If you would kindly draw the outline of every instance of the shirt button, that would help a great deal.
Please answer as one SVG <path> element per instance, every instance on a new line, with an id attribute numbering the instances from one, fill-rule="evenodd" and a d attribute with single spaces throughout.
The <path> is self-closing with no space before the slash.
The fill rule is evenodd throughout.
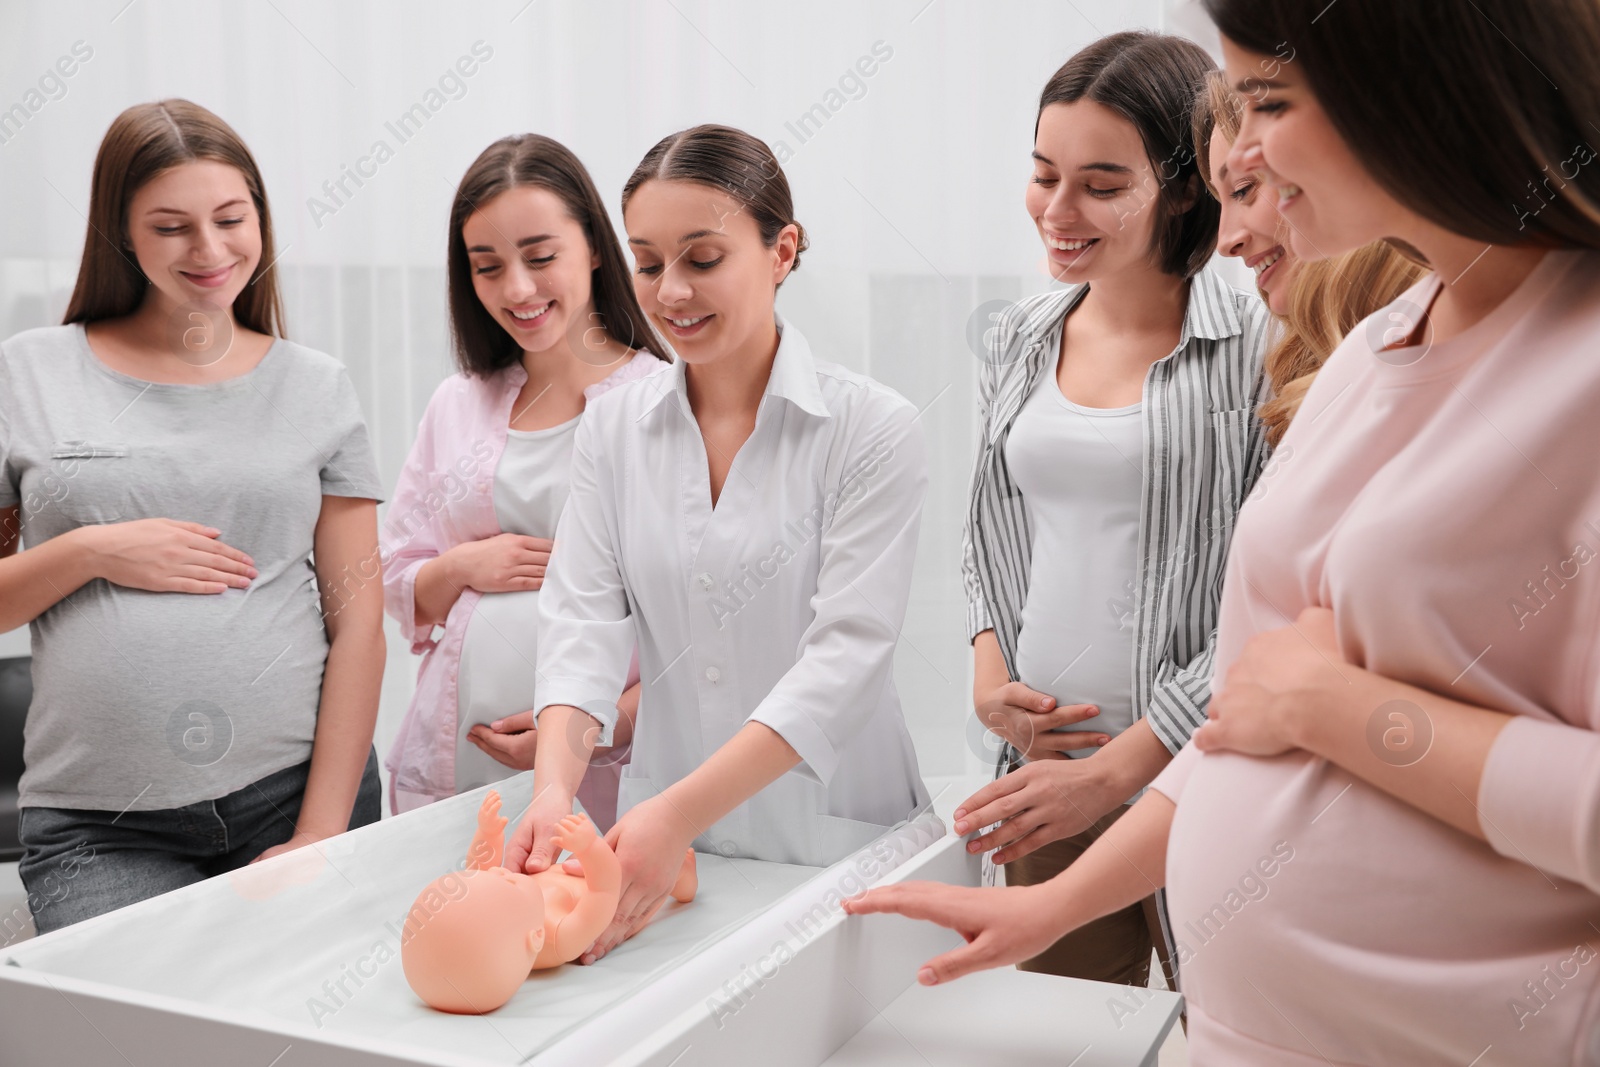
<path id="1" fill-rule="evenodd" d="M 714 578 L 708 573 L 702 573 L 698 576 L 698 580 L 704 589 L 710 590 L 714 588 Z"/>
<path id="2" fill-rule="evenodd" d="M 720 681 L 721 674 L 718 668 L 713 666 L 707 668 L 704 673 L 707 680 L 713 683 Z"/>

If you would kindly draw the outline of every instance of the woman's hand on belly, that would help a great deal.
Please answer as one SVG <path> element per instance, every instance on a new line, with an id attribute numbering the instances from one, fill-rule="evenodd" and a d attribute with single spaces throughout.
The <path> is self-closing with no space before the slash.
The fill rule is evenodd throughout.
<path id="1" fill-rule="evenodd" d="M 534 714 L 530 709 L 486 725 L 474 725 L 466 735 L 467 739 L 492 758 L 513 769 L 530 770 L 534 768 L 537 739 Z"/>
<path id="2" fill-rule="evenodd" d="M 960 835 L 997 822 L 998 827 L 969 841 L 968 852 L 981 852 L 999 848 L 992 860 L 1001 865 L 1028 854 L 1049 843 L 1079 834 L 1128 797 L 1103 772 L 1101 756 L 1078 760 L 1044 760 L 1026 764 L 979 789 L 956 809 L 954 828 Z"/>
<path id="3" fill-rule="evenodd" d="M 537 734 L 534 715 L 531 710 L 512 715 L 487 725 L 479 724 L 469 729 L 466 737 L 481 750 L 506 766 L 519 770 L 534 770 L 537 747 Z M 621 712 L 613 734 L 614 746 L 595 746 L 594 757 L 603 757 L 627 746 L 631 739 L 633 723 L 632 713 L 625 707 L 626 693 L 618 705 Z M 638 685 L 627 692 L 633 693 L 632 708 L 636 711 Z"/>
<path id="4" fill-rule="evenodd" d="M 643 927 L 666 902 L 684 864 L 685 854 L 699 832 L 662 794 L 632 807 L 604 837 L 621 865 L 621 895 L 614 918 L 579 961 L 586 964 L 594 962 Z"/>
<path id="5" fill-rule="evenodd" d="M 219 540 L 219 530 L 198 524 L 163 518 L 153 518 L 81 528 L 78 534 L 88 546 L 95 575 L 122 587 L 161 592 L 219 593 L 228 588 L 247 588 L 257 575 L 251 556 Z"/>
<path id="6" fill-rule="evenodd" d="M 1491 841 L 1478 805 L 1486 767 L 1500 731 L 1519 716 L 1501 710 L 1471 704 L 1369 671 L 1346 661 L 1338 649 L 1332 611 L 1308 607 L 1290 626 L 1251 637 L 1228 672 L 1222 692 L 1213 696 L 1206 723 L 1192 737 L 1200 751 L 1228 751 L 1265 758 L 1298 749 L 1322 758 L 1403 802 L 1479 840 Z M 1519 847 L 1501 855 L 1536 866 Z M 1584 880 L 1583 872 L 1568 868 L 1555 873 Z M 1549 782 L 1540 782 L 1545 796 L 1555 796 Z"/>
<path id="7" fill-rule="evenodd" d="M 1096 747 L 1108 743 L 1109 736 L 1090 731 L 1050 733 L 1054 728 L 1074 725 L 1098 714 L 1098 708 L 1087 704 L 1075 704 L 1058 708 L 1054 697 L 1012 680 L 994 631 L 988 628 L 973 638 L 974 670 L 973 702 L 976 715 L 984 727 L 1007 742 L 1030 759 L 1066 759 L 1067 750 Z"/>
<path id="8" fill-rule="evenodd" d="M 1071 704 L 1058 707 L 1053 697 L 1033 690 L 1020 682 L 1008 682 L 979 696 L 975 701 L 975 712 L 985 728 L 1003 739 L 1031 760 L 1051 759 L 1064 760 L 1068 750 L 1097 747 L 1109 742 L 1109 735 L 1087 731 L 1051 732 L 1061 727 L 1073 726 L 1099 714 L 1099 708 L 1088 704 Z"/>
<path id="9" fill-rule="evenodd" d="M 552 540 L 516 534 L 503 533 L 492 537 L 461 543 L 448 551 L 449 568 L 456 583 L 486 593 L 539 590 L 542 586 L 553 545 Z"/>
<path id="10" fill-rule="evenodd" d="M 1301 747 L 1299 713 L 1315 704 L 1310 695 L 1319 688 L 1343 688 L 1352 669 L 1339 651 L 1332 610 L 1308 607 L 1291 625 L 1252 636 L 1228 671 L 1220 692 L 1214 693 L 1207 709 L 1207 721 L 1192 735 L 1195 746 L 1203 752 L 1228 751 L 1259 757 L 1273 757 Z"/>

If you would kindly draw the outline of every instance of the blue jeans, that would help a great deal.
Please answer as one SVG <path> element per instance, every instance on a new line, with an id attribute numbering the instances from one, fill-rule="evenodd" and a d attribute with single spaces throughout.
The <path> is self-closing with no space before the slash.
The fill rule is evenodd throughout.
<path id="1" fill-rule="evenodd" d="M 42 934 L 241 867 L 269 848 L 289 840 L 294 832 L 310 768 L 310 761 L 273 773 L 229 795 L 172 809 L 121 812 L 37 807 L 21 808 L 18 835 L 26 851 L 18 867 L 37 930 Z M 380 820 L 381 789 L 375 750 L 369 753 L 351 816 L 350 829 Z"/>

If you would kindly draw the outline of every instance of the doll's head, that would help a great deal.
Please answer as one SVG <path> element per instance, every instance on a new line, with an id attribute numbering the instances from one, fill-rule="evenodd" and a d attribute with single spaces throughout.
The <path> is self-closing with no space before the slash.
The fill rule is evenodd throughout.
<path id="1" fill-rule="evenodd" d="M 439 1011 L 478 1015 L 498 1008 L 508 1001 L 527 978 L 544 940 L 544 899 L 534 879 L 502 867 L 454 872 L 435 880 L 417 897 L 405 922 L 401 952 L 403 969 L 409 985 L 423 1001 Z"/>

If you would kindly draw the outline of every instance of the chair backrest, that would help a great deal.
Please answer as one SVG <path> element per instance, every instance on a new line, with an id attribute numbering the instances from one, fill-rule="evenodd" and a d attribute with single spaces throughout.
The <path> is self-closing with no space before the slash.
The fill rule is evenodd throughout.
<path id="1" fill-rule="evenodd" d="M 21 857 L 21 846 L 17 836 L 18 823 L 17 814 L 18 785 L 24 768 L 23 759 L 24 726 L 32 694 L 31 673 L 31 656 L 0 658 L 0 862 L 11 862 Z"/>

